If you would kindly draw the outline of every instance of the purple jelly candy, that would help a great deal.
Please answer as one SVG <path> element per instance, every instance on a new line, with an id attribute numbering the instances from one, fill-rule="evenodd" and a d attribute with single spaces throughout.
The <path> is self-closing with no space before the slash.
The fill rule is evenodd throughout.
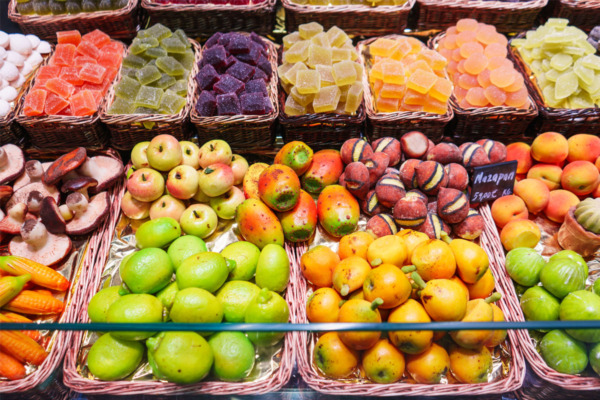
<path id="1" fill-rule="evenodd" d="M 218 69 L 222 67 L 226 64 L 227 57 L 228 57 L 227 53 L 225 49 L 222 45 L 216 45 L 212 47 L 203 51 L 203 59 L 206 64 L 211 64 L 214 68 Z"/>
<path id="2" fill-rule="evenodd" d="M 253 76 L 255 72 L 255 68 L 245 63 L 237 61 L 231 66 L 227 69 L 226 73 L 244 82 L 249 81 Z"/>
<path id="3" fill-rule="evenodd" d="M 196 105 L 196 111 L 202 116 L 214 116 L 216 112 L 217 105 L 217 101 L 214 95 L 211 91 L 201 91 L 198 101 Z"/>
<path id="4" fill-rule="evenodd" d="M 214 84 L 219 81 L 219 74 L 212 65 L 208 64 L 201 68 L 196 76 L 196 80 L 198 84 L 202 90 L 212 90 Z"/>
<path id="5" fill-rule="evenodd" d="M 273 110 L 273 106 L 272 106 L 270 98 L 267 96 L 264 97 L 265 110 L 265 114 L 270 114 Z"/>
<path id="6" fill-rule="evenodd" d="M 240 34 L 237 34 L 229 40 L 229 42 L 227 46 L 227 50 L 232 54 L 244 54 L 249 53 L 252 46 L 251 43 L 253 43 L 248 37 Z"/>
<path id="7" fill-rule="evenodd" d="M 256 66 L 259 59 L 261 55 L 260 50 L 258 45 L 254 46 L 252 46 L 249 53 L 239 54 L 236 55 L 236 56 L 238 60 L 249 64 L 253 66 Z"/>
<path id="8" fill-rule="evenodd" d="M 250 39 L 254 42 L 259 44 L 262 48 L 266 49 L 267 45 L 266 44 L 260 36 L 254 32 L 251 32 L 250 37 Z"/>
<path id="9" fill-rule="evenodd" d="M 218 94 L 233 93 L 237 95 L 243 92 L 245 88 L 245 83 L 228 74 L 222 74 L 218 82 L 213 86 L 214 91 Z"/>
<path id="10" fill-rule="evenodd" d="M 268 93 L 265 81 L 261 79 L 253 79 L 246 83 L 245 88 L 245 92 L 248 93 L 260 93 L 265 96 L 269 95 L 268 94 Z"/>
<path id="11" fill-rule="evenodd" d="M 247 93 L 240 96 L 240 101 L 241 105 L 242 113 L 246 115 L 265 115 L 265 107 L 264 96 L 259 93 Z"/>
<path id="12" fill-rule="evenodd" d="M 241 114 L 239 98 L 235 94 L 231 93 L 225 94 L 220 94 L 216 96 L 217 100 L 217 109 L 219 115 L 237 115 Z"/>
<path id="13" fill-rule="evenodd" d="M 206 49 L 210 48 L 218 44 L 218 42 L 222 34 L 221 32 L 217 32 L 208 39 L 205 44 L 204 47 Z"/>
<path id="14" fill-rule="evenodd" d="M 264 71 L 266 75 L 270 76 L 272 73 L 272 66 L 268 59 L 263 55 L 261 55 L 257 63 L 258 68 L 259 68 Z"/>
<path id="15" fill-rule="evenodd" d="M 256 68 L 255 71 L 255 75 L 254 73 L 253 79 L 261 79 L 267 82 L 270 78 L 264 72 L 264 71 L 259 68 Z"/>
<path id="16" fill-rule="evenodd" d="M 233 32 L 229 32 L 224 34 L 223 34 L 219 40 L 219 44 L 224 45 L 222 46 L 227 47 L 228 46 L 230 41 L 237 33 Z"/>

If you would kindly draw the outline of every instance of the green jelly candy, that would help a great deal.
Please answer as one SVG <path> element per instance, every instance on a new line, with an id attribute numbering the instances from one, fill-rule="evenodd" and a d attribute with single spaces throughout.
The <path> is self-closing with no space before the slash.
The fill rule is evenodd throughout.
<path id="1" fill-rule="evenodd" d="M 184 106 L 186 102 L 184 98 L 172 92 L 167 92 L 162 96 L 161 103 L 159 109 L 159 113 L 164 114 L 178 114 Z"/>
<path id="2" fill-rule="evenodd" d="M 141 54 L 146 50 L 150 48 L 157 47 L 159 44 L 158 40 L 152 37 L 148 37 L 144 38 L 135 38 L 132 43 L 129 49 L 129 54 Z"/>
<path id="3" fill-rule="evenodd" d="M 156 59 L 156 63 L 157 67 L 161 69 L 161 70 L 169 75 L 174 76 L 181 76 L 186 71 L 182 64 L 173 57 L 168 56 L 166 57 L 160 57 Z"/>
<path id="4" fill-rule="evenodd" d="M 595 75 L 593 70 L 583 65 L 579 59 L 575 64 L 573 68 L 574 72 L 577 76 L 582 84 L 590 85 L 593 83 Z"/>
<path id="5" fill-rule="evenodd" d="M 137 79 L 133 79 L 128 76 L 123 76 L 115 88 L 115 95 L 123 99 L 130 100 L 134 100 L 136 97 L 139 90 L 141 86 Z"/>
<path id="6" fill-rule="evenodd" d="M 182 54 L 186 52 L 187 48 L 183 42 L 179 38 L 171 36 L 160 41 L 161 47 L 169 53 Z"/>
<path id="7" fill-rule="evenodd" d="M 150 86 L 159 88 L 165 90 L 175 84 L 176 80 L 175 78 L 169 75 L 163 73 L 162 75 L 161 73 L 161 78 L 151 83 Z"/>
<path id="8" fill-rule="evenodd" d="M 177 80 L 167 91 L 173 92 L 179 95 L 180 96 L 185 96 L 187 95 L 187 91 L 188 83 L 186 80 Z"/>
<path id="9" fill-rule="evenodd" d="M 166 50 L 161 47 L 151 47 L 153 48 L 149 48 L 144 52 L 144 56 L 154 59 L 161 57 L 167 56 L 168 54 Z"/>
<path id="10" fill-rule="evenodd" d="M 137 55 L 132 54 L 128 54 L 123 60 L 123 66 L 130 68 L 133 68 L 138 69 L 143 67 L 147 62 L 147 60 Z"/>
<path id="11" fill-rule="evenodd" d="M 156 110 L 159 106 L 163 95 L 163 90 L 159 88 L 155 88 L 147 86 L 142 86 L 139 91 L 135 100 L 135 105 L 139 107 L 139 106 L 146 107 Z"/>
<path id="12" fill-rule="evenodd" d="M 551 67 L 555 69 L 560 72 L 564 71 L 568 68 L 573 64 L 573 59 L 570 55 L 566 54 L 559 53 L 559 54 L 554 55 L 551 59 L 550 63 Z"/>
<path id="13" fill-rule="evenodd" d="M 134 114 L 155 114 L 158 112 L 154 109 L 153 109 L 146 107 L 136 107 L 133 113 Z"/>
<path id="14" fill-rule="evenodd" d="M 182 64 L 186 70 L 191 70 L 193 67 L 195 63 L 195 57 L 194 53 L 190 50 L 188 49 L 187 51 L 181 54 L 176 54 L 175 53 L 174 58 Z"/>
<path id="15" fill-rule="evenodd" d="M 132 114 L 135 108 L 135 107 L 131 99 L 125 99 L 118 97 L 116 97 L 113 103 L 110 107 L 108 111 L 109 114 Z"/>
<path id="16" fill-rule="evenodd" d="M 177 37 L 181 42 L 185 44 L 187 48 L 190 48 L 191 47 L 191 43 L 189 42 L 188 37 L 182 29 L 177 29 L 177 30 L 173 32 L 173 37 Z"/>
<path id="17" fill-rule="evenodd" d="M 577 76 L 573 71 L 569 71 L 562 74 L 557 78 L 555 85 L 555 98 L 558 100 L 564 99 L 568 97 L 572 94 L 578 89 L 579 83 Z"/>
<path id="18" fill-rule="evenodd" d="M 162 74 L 156 66 L 145 66 L 137 71 L 136 76 L 140 84 L 145 85 L 156 81 L 162 77 Z"/>
<path id="19" fill-rule="evenodd" d="M 163 25 L 159 23 L 145 30 L 145 35 L 156 38 L 156 39 L 160 41 L 165 38 L 173 36 L 172 35 L 172 33 L 170 29 Z"/>

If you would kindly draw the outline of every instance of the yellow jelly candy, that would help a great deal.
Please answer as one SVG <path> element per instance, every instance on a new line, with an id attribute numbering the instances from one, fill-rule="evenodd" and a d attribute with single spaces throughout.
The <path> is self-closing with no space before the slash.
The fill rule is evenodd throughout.
<path id="1" fill-rule="evenodd" d="M 285 76 L 285 75 L 294 65 L 295 64 L 284 63 L 277 68 L 279 77 L 281 81 L 288 84 L 290 83 Z"/>
<path id="2" fill-rule="evenodd" d="M 392 57 L 391 56 L 399 45 L 398 41 L 393 39 L 383 38 L 379 38 L 369 45 L 369 50 L 372 56 Z"/>
<path id="3" fill-rule="evenodd" d="M 579 82 L 577 76 L 573 71 L 562 73 L 557 79 L 555 85 L 555 99 L 559 100 L 567 98 L 577 90 L 579 86 Z"/>
<path id="4" fill-rule="evenodd" d="M 446 79 L 438 79 L 430 90 L 429 94 L 433 99 L 446 103 L 452 93 L 453 87 L 452 83 Z"/>
<path id="5" fill-rule="evenodd" d="M 398 45 L 395 49 L 393 55 L 392 53 L 391 58 L 398 61 L 402 60 L 410 53 L 412 49 L 411 46 L 408 41 L 404 40 L 400 40 L 402 41 L 399 41 Z"/>
<path id="6" fill-rule="evenodd" d="M 404 103 L 408 105 L 424 105 L 426 100 L 426 95 L 408 88 L 403 99 Z"/>
<path id="7" fill-rule="evenodd" d="M 330 86 L 322 88 L 315 96 L 313 103 L 313 108 L 316 113 L 332 112 L 336 109 L 341 95 L 340 89 L 336 86 Z"/>
<path id="8" fill-rule="evenodd" d="M 396 98 L 378 98 L 376 102 L 377 106 L 377 112 L 381 113 L 385 113 L 396 112 L 399 110 L 400 99 Z"/>
<path id="9" fill-rule="evenodd" d="M 302 39 L 307 40 L 320 33 L 323 32 L 323 26 L 316 22 L 309 22 L 311 23 L 303 24 L 299 25 L 298 30 L 299 34 Z"/>
<path id="10" fill-rule="evenodd" d="M 372 82 L 376 80 L 383 80 L 383 62 L 379 62 L 374 64 L 370 70 L 369 75 L 369 81 Z"/>
<path id="11" fill-rule="evenodd" d="M 341 47 L 348 39 L 348 37 L 343 30 L 342 30 L 336 26 L 334 26 L 328 30 L 327 33 L 328 38 L 331 45 L 335 47 Z"/>
<path id="12" fill-rule="evenodd" d="M 569 55 L 560 53 L 562 54 L 557 54 L 552 57 L 550 61 L 550 66 L 556 70 L 560 72 L 564 71 L 568 68 L 572 66 L 573 62 L 573 58 Z"/>
<path id="13" fill-rule="evenodd" d="M 300 34 L 297 32 L 293 32 L 283 37 L 284 50 L 288 50 L 292 45 L 301 40 Z"/>
<path id="14" fill-rule="evenodd" d="M 345 85 L 351 84 L 355 82 L 357 78 L 355 64 L 353 61 L 346 60 L 340 62 L 333 65 L 333 76 L 335 80 L 336 85 L 340 86 Z"/>
<path id="15" fill-rule="evenodd" d="M 447 104 L 446 102 L 442 102 L 429 96 L 428 96 L 425 101 L 423 105 L 423 111 L 425 112 L 444 115 L 447 111 Z"/>
<path id="16" fill-rule="evenodd" d="M 292 96 L 288 96 L 285 103 L 284 110 L 287 115 L 294 116 L 302 115 L 306 114 L 306 108 L 297 103 Z"/>
<path id="17" fill-rule="evenodd" d="M 593 70 L 583 65 L 580 58 L 575 64 L 573 68 L 574 73 L 576 74 L 582 84 L 592 85 L 595 75 Z"/>
<path id="18" fill-rule="evenodd" d="M 359 107 L 362 101 L 363 97 L 363 93 L 364 91 L 362 83 L 356 82 L 351 85 L 348 91 L 346 98 L 346 102 L 345 111 L 348 113 L 354 113 Z"/>
<path id="19" fill-rule="evenodd" d="M 332 49 L 319 46 L 315 44 L 311 44 L 309 48 L 309 52 L 307 64 L 313 68 L 317 65 L 332 65 Z"/>
<path id="20" fill-rule="evenodd" d="M 383 82 L 388 83 L 401 85 L 406 83 L 406 79 L 405 70 L 401 62 L 387 61 L 382 67 Z"/>
<path id="21" fill-rule="evenodd" d="M 422 94 L 426 94 L 433 86 L 438 79 L 438 77 L 433 73 L 428 71 L 422 70 L 417 70 L 411 74 L 407 82 L 407 87 L 417 92 Z"/>
<path id="22" fill-rule="evenodd" d="M 293 85 L 297 85 L 296 84 L 297 75 L 298 71 L 308 70 L 308 68 L 304 63 L 300 62 L 299 62 L 295 64 L 285 73 L 285 80 L 289 83 Z"/>
<path id="23" fill-rule="evenodd" d="M 319 92 L 321 87 L 320 76 L 319 72 L 315 70 L 301 70 L 297 72 L 296 78 L 296 82 L 295 87 L 300 94 L 314 94 Z"/>
<path id="24" fill-rule="evenodd" d="M 293 87 L 290 92 L 290 94 L 299 105 L 305 107 L 312 102 L 314 98 L 314 94 L 300 94 L 298 91 L 297 87 Z"/>
<path id="25" fill-rule="evenodd" d="M 317 65 L 316 67 L 316 71 L 318 71 L 320 75 L 321 87 L 330 86 L 335 85 L 335 81 L 333 77 L 333 68 L 330 66 L 321 65 Z"/>
<path id="26" fill-rule="evenodd" d="M 399 99 L 403 98 L 406 91 L 406 85 L 400 85 L 388 83 L 384 83 L 382 87 L 380 92 L 380 96 L 384 98 L 399 98 Z"/>
<path id="27" fill-rule="evenodd" d="M 329 48 L 331 47 L 329 40 L 326 33 L 325 32 L 321 32 L 314 36 L 310 39 L 311 43 L 318 45 L 322 47 Z"/>
<path id="28" fill-rule="evenodd" d="M 284 57 L 285 61 L 289 63 L 304 62 L 308 57 L 309 47 L 311 42 L 307 40 L 303 40 L 295 43 L 286 51 L 284 53 Z"/>
<path id="29" fill-rule="evenodd" d="M 349 49 L 339 48 L 332 48 L 332 60 L 333 62 L 347 60 L 351 60 L 351 53 Z"/>
<path id="30" fill-rule="evenodd" d="M 361 81 L 363 77 L 364 72 L 364 68 L 362 64 L 355 62 L 354 61 L 354 65 L 356 72 L 356 76 L 358 81 Z"/>

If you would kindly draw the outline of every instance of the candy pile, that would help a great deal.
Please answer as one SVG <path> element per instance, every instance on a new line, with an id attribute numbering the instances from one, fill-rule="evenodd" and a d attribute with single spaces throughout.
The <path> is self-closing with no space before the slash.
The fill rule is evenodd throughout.
<path id="1" fill-rule="evenodd" d="M 358 5 L 365 5 L 374 7 L 381 6 L 398 6 L 406 4 L 407 0 L 291 0 L 293 3 L 301 5 L 325 6 Z"/>
<path id="2" fill-rule="evenodd" d="M 17 3 L 17 11 L 23 15 L 38 15 L 77 14 L 83 12 L 90 12 L 111 10 L 115 10 L 123 8 L 127 6 L 129 0 L 69 0 L 65 1 L 55 0 L 19 0 Z"/>
<path id="3" fill-rule="evenodd" d="M 207 0 L 195 1 L 193 2 L 189 0 L 154 0 L 155 3 L 162 4 L 201 4 L 224 5 L 253 5 L 262 3 L 267 0 Z"/>
<path id="4" fill-rule="evenodd" d="M 43 55 L 50 53 L 51 47 L 48 42 L 42 41 L 35 35 L 29 35 L 13 34 L 9 35 L 0 30 L 0 118 L 4 117 L 11 111 L 13 104 L 11 104 L 17 97 L 28 76 L 40 65 L 43 60 Z"/>
<path id="5" fill-rule="evenodd" d="M 587 35 L 579 29 L 568 25 L 569 20 L 550 18 L 547 23 L 533 31 L 528 31 L 526 37 L 521 39 L 514 39 L 511 43 L 519 52 L 521 56 L 533 72 L 544 99 L 546 105 L 557 108 L 577 109 L 582 108 L 592 108 L 596 105 L 600 105 L 600 57 L 594 55 L 596 49 L 587 40 Z"/>
<path id="6" fill-rule="evenodd" d="M 456 25 L 447 29 L 445 37 L 440 40 L 438 51 L 450 61 L 447 70 L 455 85 L 454 94 L 460 107 L 465 108 L 481 107 L 504 106 L 528 109 L 529 105 L 528 93 L 524 83 L 524 78 L 514 67 L 513 63 L 507 59 L 507 38 L 497 32 L 495 26 L 479 23 L 473 19 L 461 19 Z"/>
<path id="7" fill-rule="evenodd" d="M 229 115 L 263 115 L 271 113 L 273 109 L 268 93 L 267 85 L 273 73 L 271 64 L 267 55 L 267 46 L 261 37 L 253 33 L 249 36 L 234 32 L 224 34 L 216 33 L 205 43 L 202 56 L 201 68 L 196 78 L 201 91 L 196 107 L 197 112 L 202 116 Z"/>
<path id="8" fill-rule="evenodd" d="M 435 51 L 428 49 L 417 39 L 406 37 L 401 37 L 393 39 L 380 38 L 368 46 L 368 52 L 373 59 L 373 64 L 369 72 L 369 79 L 375 99 L 377 112 L 384 113 L 402 111 L 424 112 L 443 114 L 447 112 L 448 100 L 452 92 L 452 84 L 445 76 L 446 59 Z"/>
<path id="9" fill-rule="evenodd" d="M 172 31 L 161 24 L 157 24 L 147 29 L 140 31 L 129 48 L 128 54 L 123 60 L 122 77 L 115 89 L 115 99 L 108 111 L 109 114 L 177 114 L 184 107 L 188 84 L 188 76 L 194 64 L 195 56 L 187 37 L 185 33 L 181 30 Z"/>
<path id="10" fill-rule="evenodd" d="M 280 80 L 284 89 L 288 95 L 285 105 L 285 114 L 293 116 L 315 113 L 323 113 L 334 112 L 340 114 L 354 114 L 362 102 L 363 90 L 362 78 L 363 68 L 361 64 L 355 61 L 358 57 L 351 41 L 342 29 L 334 26 L 324 33 L 323 27 L 315 22 L 299 25 L 299 31 L 287 35 L 283 38 L 284 46 L 283 58 L 284 62 L 278 69 Z"/>
<path id="11" fill-rule="evenodd" d="M 99 30 L 95 30 L 82 36 L 78 30 L 57 32 L 58 43 L 48 65 L 41 67 L 35 79 L 34 85 L 25 98 L 23 111 L 26 116 L 50 115 L 85 116 L 95 114 L 103 98 L 118 72 L 122 58 L 123 46 L 118 42 L 114 41 L 106 34 Z"/>

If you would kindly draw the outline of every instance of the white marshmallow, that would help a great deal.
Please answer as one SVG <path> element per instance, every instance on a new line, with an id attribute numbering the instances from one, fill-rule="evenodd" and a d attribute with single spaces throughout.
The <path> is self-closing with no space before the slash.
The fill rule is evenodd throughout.
<path id="1" fill-rule="evenodd" d="M 45 55 L 50 53 L 51 49 L 51 47 L 49 43 L 45 41 L 41 41 L 37 48 L 36 49 L 40 54 Z"/>
<path id="2" fill-rule="evenodd" d="M 0 118 L 3 117 L 5 117 L 10 112 L 11 108 L 9 103 L 3 100 L 0 100 Z"/>
<path id="3" fill-rule="evenodd" d="M 9 34 L 10 42 L 10 50 L 15 51 L 23 55 L 28 56 L 32 51 L 32 47 L 31 43 L 24 35 L 20 34 Z"/>
<path id="4" fill-rule="evenodd" d="M 7 102 L 11 102 L 15 100 L 18 94 L 18 92 L 15 88 L 11 86 L 8 86 L 0 90 L 0 99 L 7 101 Z"/>
<path id="5" fill-rule="evenodd" d="M 30 42 L 33 49 L 35 49 L 40 43 L 40 39 L 36 36 L 32 34 L 30 34 L 26 35 L 26 37 Z"/>
<path id="6" fill-rule="evenodd" d="M 4 62 L 4 60 L 0 58 L 0 68 L 3 66 Z"/>
<path id="7" fill-rule="evenodd" d="M 25 76 L 21 74 L 20 73 L 19 77 L 12 82 L 11 81 L 10 86 L 18 90 L 22 87 L 26 80 Z"/>
<path id="8" fill-rule="evenodd" d="M 19 72 L 17 68 L 14 64 L 11 63 L 6 61 L 2 67 L 0 69 L 0 76 L 10 82 L 18 78 Z"/>
<path id="9" fill-rule="evenodd" d="M 25 60 L 25 63 L 29 64 L 33 67 L 37 66 L 38 65 L 43 61 L 43 57 L 36 51 L 33 51 L 29 57 Z"/>
<path id="10" fill-rule="evenodd" d="M 20 74 L 23 76 L 27 76 L 30 75 L 33 70 L 33 68 L 29 63 L 25 62 L 23 66 L 20 70 Z"/>
<path id="11" fill-rule="evenodd" d="M 4 79 L 0 77 L 0 89 L 2 89 L 7 86 L 9 86 L 9 82 Z"/>
<path id="12" fill-rule="evenodd" d="M 0 60 L 4 60 L 5 59 L 7 55 L 7 51 L 2 47 L 0 47 Z"/>
<path id="13" fill-rule="evenodd" d="M 9 35 L 2 31 L 0 31 L 0 47 L 2 48 L 6 48 L 9 44 Z"/>
<path id="14" fill-rule="evenodd" d="M 7 56 L 5 60 L 6 61 L 11 63 L 18 67 L 22 67 L 25 60 L 25 57 L 21 54 L 11 50 L 7 51 Z"/>

